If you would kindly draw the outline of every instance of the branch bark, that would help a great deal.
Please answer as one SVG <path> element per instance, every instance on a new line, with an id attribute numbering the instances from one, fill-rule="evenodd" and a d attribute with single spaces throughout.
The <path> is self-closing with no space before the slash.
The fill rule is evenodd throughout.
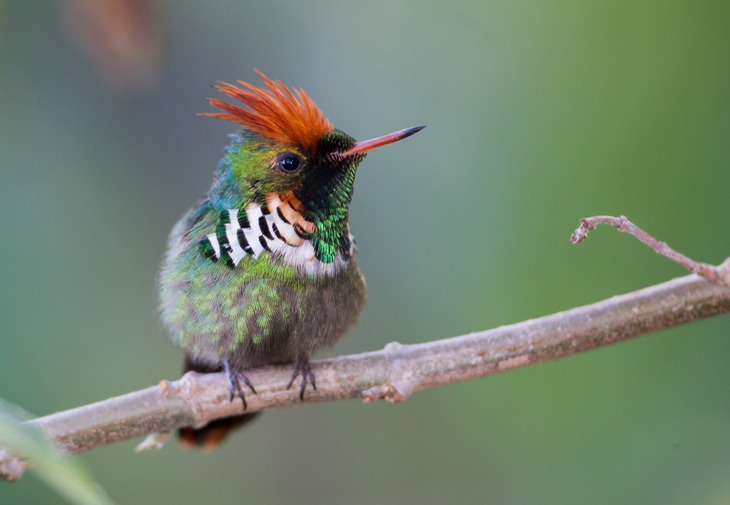
<path id="1" fill-rule="evenodd" d="M 366 402 L 379 399 L 398 403 L 414 392 L 480 377 L 559 358 L 610 344 L 655 331 L 730 311 L 730 290 L 694 274 L 661 284 L 577 308 L 532 320 L 457 337 L 415 345 L 388 344 L 383 350 L 318 361 L 312 364 L 317 378 L 317 390 L 307 391 L 306 403 L 359 398 Z M 184 426 L 202 426 L 212 420 L 241 413 L 241 402 L 230 402 L 225 374 L 199 374 L 190 372 L 175 382 L 163 380 L 156 386 L 29 421 L 38 426 L 66 453 L 76 453 L 156 432 L 165 432 Z M 246 374 L 256 386 L 258 394 L 248 396 L 248 413 L 301 404 L 296 389 L 286 389 L 291 372 L 287 365 L 252 370 Z M 0 479 L 17 480 L 26 464 L 0 451 Z"/>

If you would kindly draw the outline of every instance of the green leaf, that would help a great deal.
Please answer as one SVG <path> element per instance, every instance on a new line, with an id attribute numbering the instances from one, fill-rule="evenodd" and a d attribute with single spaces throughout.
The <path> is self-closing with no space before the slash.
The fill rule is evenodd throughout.
<path id="1" fill-rule="evenodd" d="M 80 505 L 114 505 L 105 492 L 92 478 L 87 470 L 79 462 L 61 454 L 54 445 L 39 428 L 22 422 L 33 417 L 18 407 L 0 399 L 0 445 L 31 463 L 33 471 L 53 489 L 72 503 Z"/>

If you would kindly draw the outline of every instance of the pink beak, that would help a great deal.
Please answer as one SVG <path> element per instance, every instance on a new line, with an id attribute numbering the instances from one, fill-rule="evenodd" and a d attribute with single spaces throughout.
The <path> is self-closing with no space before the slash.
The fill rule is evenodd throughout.
<path id="1" fill-rule="evenodd" d="M 344 156 L 351 156 L 365 153 L 373 149 L 401 140 L 414 134 L 426 127 L 426 125 L 420 125 L 400 130 L 380 137 L 358 142 L 353 147 L 341 154 Z"/>

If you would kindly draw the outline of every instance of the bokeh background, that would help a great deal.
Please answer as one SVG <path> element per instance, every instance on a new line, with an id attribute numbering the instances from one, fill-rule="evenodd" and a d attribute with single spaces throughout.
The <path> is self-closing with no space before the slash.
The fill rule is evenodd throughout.
<path id="1" fill-rule="evenodd" d="M 117 2 L 4 0 L 0 12 L 0 396 L 40 415 L 117 395 L 178 376 L 182 353 L 170 344 L 156 312 L 156 273 L 171 226 L 206 188 L 233 125 L 199 116 L 216 80 L 257 80 L 252 68 L 307 90 L 336 126 L 360 139 L 425 122 L 429 128 L 411 139 L 371 154 L 360 170 L 350 216 L 371 298 L 356 330 L 332 352 L 338 354 L 378 349 L 390 341 L 414 343 L 467 333 L 567 309 L 683 275 L 682 269 L 607 227 L 576 248 L 567 241 L 581 216 L 622 213 L 689 256 L 717 264 L 730 253 L 727 229 L 730 146 L 730 4 L 723 1 L 479 1 L 265 2 L 217 1 Z M 273 411 L 211 455 L 183 450 L 173 443 L 158 453 L 134 455 L 135 440 L 81 456 L 118 504 L 164 503 L 431 504 L 726 504 L 730 502 L 730 318 L 719 317 L 570 358 L 415 395 L 400 406 L 339 402 Z M 14 484 L 0 483 L 2 505 L 65 503 L 31 474 Z"/>

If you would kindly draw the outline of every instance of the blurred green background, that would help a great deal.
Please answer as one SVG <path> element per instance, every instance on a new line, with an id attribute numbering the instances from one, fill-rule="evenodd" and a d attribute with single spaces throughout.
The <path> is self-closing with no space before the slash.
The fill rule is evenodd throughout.
<path id="1" fill-rule="evenodd" d="M 685 271 L 610 228 L 600 229 L 580 248 L 567 241 L 581 216 L 622 213 L 684 253 L 717 264 L 730 253 L 727 229 L 730 146 L 730 4 L 723 1 L 376 1 L 359 3 L 271 1 L 248 5 L 240 1 L 158 3 L 152 13 L 130 16 L 108 11 L 100 21 L 83 21 L 84 1 L 0 2 L 0 208 L 3 236 L 0 252 L 0 396 L 42 415 L 148 386 L 179 375 L 181 352 L 170 344 L 156 312 L 156 274 L 170 228 L 208 185 L 233 125 L 194 114 L 210 109 L 204 100 L 216 80 L 259 82 L 252 69 L 306 90 L 337 126 L 360 140 L 422 122 L 429 127 L 414 138 L 371 154 L 360 170 L 350 216 L 371 298 L 356 330 L 332 354 L 377 350 L 391 340 L 412 344 L 511 323 L 598 300 L 683 275 Z M 158 453 L 134 455 L 135 440 L 81 456 L 118 504 L 158 503 L 439 504 L 727 504 L 730 500 L 730 318 L 719 317 L 567 359 L 418 394 L 399 406 L 342 402 L 273 411 L 212 454 L 184 451 L 172 443 Z M 65 503 L 30 474 L 17 484 L 0 483 L 2 505 Z M 132 31 L 119 56 L 106 45 L 117 29 Z"/>

